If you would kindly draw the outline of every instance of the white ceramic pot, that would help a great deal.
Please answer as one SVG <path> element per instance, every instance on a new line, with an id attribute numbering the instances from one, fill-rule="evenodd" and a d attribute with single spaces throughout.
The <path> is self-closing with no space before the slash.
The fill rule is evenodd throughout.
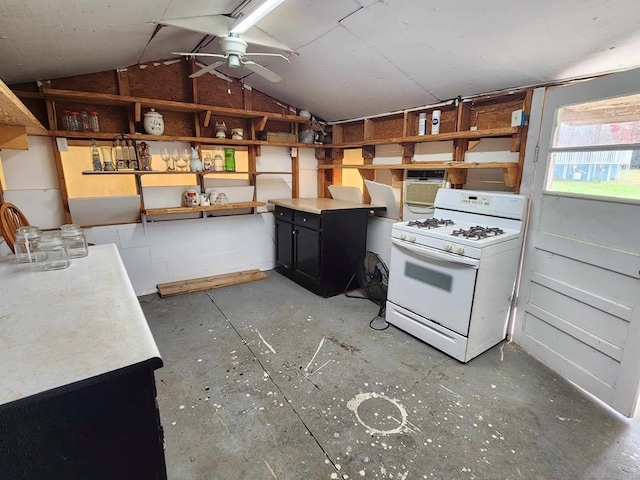
<path id="1" fill-rule="evenodd" d="M 243 129 L 241 128 L 233 128 L 232 130 L 231 128 L 232 139 L 237 140 L 242 140 L 243 138 Z"/>
<path id="2" fill-rule="evenodd" d="M 147 134 L 154 135 L 162 135 L 164 132 L 164 125 L 163 116 L 151 108 L 150 111 L 145 113 L 144 116 L 143 126 Z"/>
<path id="3" fill-rule="evenodd" d="M 184 207 L 194 207 L 199 205 L 200 201 L 200 193 L 198 189 L 193 187 L 185 189 L 183 195 Z"/>

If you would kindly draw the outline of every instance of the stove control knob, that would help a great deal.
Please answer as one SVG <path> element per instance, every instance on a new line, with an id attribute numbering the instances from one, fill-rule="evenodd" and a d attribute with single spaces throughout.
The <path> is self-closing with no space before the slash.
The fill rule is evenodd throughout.
<path id="1" fill-rule="evenodd" d="M 406 239 L 406 235 L 405 233 L 401 233 L 399 237 L 400 237 L 401 240 L 405 240 Z"/>
<path id="2" fill-rule="evenodd" d="M 464 247 L 462 246 L 458 246 L 460 247 L 457 247 L 456 253 L 461 255 L 464 254 Z"/>
<path id="3" fill-rule="evenodd" d="M 450 244 L 445 244 L 444 246 L 444 250 L 447 251 L 451 251 L 452 249 L 452 245 Z"/>
<path id="4" fill-rule="evenodd" d="M 416 240 L 416 239 L 415 235 L 410 235 L 409 240 L 411 242 L 415 242 Z"/>

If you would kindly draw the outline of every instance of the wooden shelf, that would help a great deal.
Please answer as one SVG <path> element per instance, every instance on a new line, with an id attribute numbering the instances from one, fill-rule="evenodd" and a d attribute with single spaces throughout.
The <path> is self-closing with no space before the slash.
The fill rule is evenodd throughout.
<path id="1" fill-rule="evenodd" d="M 192 142 L 201 144 L 203 146 L 256 146 L 254 145 L 292 148 L 290 147 L 303 148 L 330 148 L 332 145 L 301 143 L 295 143 L 273 142 L 258 140 L 243 140 L 223 139 L 207 137 L 187 136 L 151 135 L 145 134 L 125 134 L 125 136 L 136 141 L 161 141 Z M 122 133 L 100 132 L 63 131 L 59 130 L 44 130 L 40 133 L 54 137 L 62 137 L 81 140 L 112 140 L 116 138 L 121 138 Z"/>
<path id="2" fill-rule="evenodd" d="M 305 117 L 272 112 L 267 112 L 217 106 L 112 94 L 88 92 L 58 89 L 44 88 L 41 92 L 32 92 L 16 91 L 12 92 L 19 98 L 34 99 L 53 102 L 62 101 L 95 105 L 101 105 L 132 108 L 135 122 L 142 122 L 142 109 L 154 108 L 163 111 L 200 114 L 206 128 L 212 116 L 234 118 L 251 120 L 254 125 L 263 128 L 267 121 L 271 121 L 302 124 L 309 120 Z M 124 133 L 136 141 L 174 141 L 198 143 L 207 145 L 222 146 L 275 146 L 305 148 L 316 148 L 315 144 L 292 142 L 273 142 L 249 139 L 236 140 L 229 138 L 204 137 L 195 135 L 152 135 L 141 133 L 119 132 L 90 132 L 55 130 L 41 130 L 33 134 L 45 135 L 75 139 L 83 139 L 112 140 Z"/>
<path id="3" fill-rule="evenodd" d="M 398 164 L 353 165 L 355 164 L 329 165 L 318 165 L 318 170 L 347 169 L 370 170 L 434 170 L 453 169 L 500 168 L 518 168 L 517 162 L 489 162 L 483 163 L 461 162 L 426 162 L 424 163 Z"/>
<path id="4" fill-rule="evenodd" d="M 394 144 L 406 144 L 456 140 L 461 139 L 475 140 L 490 137 L 508 137 L 521 134 L 521 127 L 504 127 L 500 128 L 496 128 L 480 130 L 473 130 L 444 133 L 433 135 L 399 137 L 380 139 L 365 140 L 354 142 L 346 142 L 333 144 L 319 145 L 315 146 L 319 148 L 357 148 L 367 146 Z"/>
<path id="5" fill-rule="evenodd" d="M 89 170 L 81 172 L 85 175 L 134 175 L 139 176 L 152 174 L 173 175 L 196 175 L 200 176 L 213 175 L 230 175 L 239 174 L 250 175 L 273 174 L 284 174 L 291 175 L 293 172 L 277 171 L 209 171 L 202 172 L 180 171 L 152 170 L 151 171 L 133 170 L 125 170 L 107 171 L 97 171 Z"/>
<path id="6" fill-rule="evenodd" d="M 263 112 L 216 106 L 147 98 L 122 95 L 44 88 L 42 93 L 45 100 L 64 101 L 93 104 L 133 107 L 138 111 L 142 108 L 154 108 L 162 110 L 177 112 L 208 113 L 218 116 L 255 119 L 264 118 L 277 121 L 297 123 L 304 123 L 309 119 L 296 115 L 288 115 L 271 112 Z M 19 98 L 22 92 L 15 92 Z"/>
<path id="7" fill-rule="evenodd" d="M 240 203 L 232 203 L 225 205 L 198 206 L 196 207 L 179 207 L 163 208 L 143 209 L 141 213 L 149 216 L 158 215 L 171 214 L 192 213 L 214 211 L 243 209 L 260 207 L 267 205 L 263 202 L 244 202 Z"/>

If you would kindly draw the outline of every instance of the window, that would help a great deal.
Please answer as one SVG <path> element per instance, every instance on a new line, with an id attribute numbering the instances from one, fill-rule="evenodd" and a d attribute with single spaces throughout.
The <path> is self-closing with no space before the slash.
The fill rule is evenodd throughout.
<path id="1" fill-rule="evenodd" d="M 546 186 L 547 191 L 572 195 L 615 198 L 633 200 L 640 200 L 640 94 L 565 106 L 557 111 Z"/>

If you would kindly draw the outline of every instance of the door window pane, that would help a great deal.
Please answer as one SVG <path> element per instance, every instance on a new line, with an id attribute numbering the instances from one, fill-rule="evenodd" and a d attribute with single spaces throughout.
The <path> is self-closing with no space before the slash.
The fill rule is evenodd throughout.
<path id="1" fill-rule="evenodd" d="M 547 191 L 589 196 L 606 197 L 635 200 L 640 200 L 640 95 L 632 95 L 561 107 L 557 112 L 546 185 Z"/>

